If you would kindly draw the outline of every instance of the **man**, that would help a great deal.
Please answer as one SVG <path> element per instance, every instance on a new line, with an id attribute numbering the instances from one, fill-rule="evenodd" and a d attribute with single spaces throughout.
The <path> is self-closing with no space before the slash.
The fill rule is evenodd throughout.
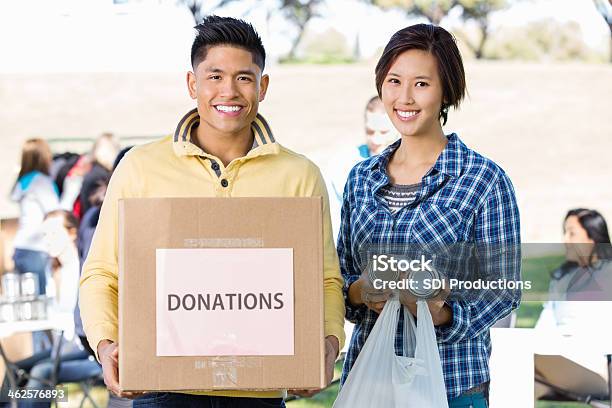
<path id="1" fill-rule="evenodd" d="M 335 360 L 344 339 L 344 307 L 342 293 L 342 281 L 332 237 L 326 189 L 318 168 L 307 159 L 283 147 L 276 142 L 267 122 L 258 112 L 259 103 L 264 99 L 269 81 L 268 75 L 264 75 L 265 53 L 261 40 L 251 25 L 241 20 L 210 16 L 196 27 L 197 35 L 192 46 L 191 57 L 193 71 L 187 74 L 187 86 L 190 97 L 197 101 L 197 108 L 186 114 L 179 122 L 173 135 L 156 142 L 134 148 L 126 155 L 113 174 L 81 280 L 80 303 L 85 332 L 102 365 L 106 386 L 117 395 L 135 397 L 133 393 L 122 393 L 118 385 L 117 272 L 118 199 L 129 197 L 238 197 L 261 196 L 296 197 L 324 196 L 324 269 L 326 372 L 330 382 Z M 259 392 L 217 391 L 200 395 L 168 393 L 147 394 L 133 402 L 150 406 L 230 406 L 235 407 L 284 406 L 282 399 L 284 392 Z"/>

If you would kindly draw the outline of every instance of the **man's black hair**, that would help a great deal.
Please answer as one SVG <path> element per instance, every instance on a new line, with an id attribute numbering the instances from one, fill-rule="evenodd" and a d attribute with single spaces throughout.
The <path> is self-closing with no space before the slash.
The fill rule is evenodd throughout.
<path id="1" fill-rule="evenodd" d="M 225 45 L 237 47 L 248 51 L 252 54 L 254 63 L 263 71 L 265 66 L 265 51 L 260 37 L 251 24 L 239 19 L 228 17 L 222 17 L 214 15 L 204 17 L 203 21 L 194 27 L 197 31 L 191 50 L 191 62 L 194 70 L 198 64 L 205 59 L 208 49 L 213 46 Z"/>

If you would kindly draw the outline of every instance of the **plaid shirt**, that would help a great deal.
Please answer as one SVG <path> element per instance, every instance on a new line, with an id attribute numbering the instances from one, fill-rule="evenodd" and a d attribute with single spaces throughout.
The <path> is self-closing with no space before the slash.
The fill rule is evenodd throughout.
<path id="1" fill-rule="evenodd" d="M 342 384 L 347 376 L 376 321 L 378 315 L 363 305 L 355 308 L 348 299 L 348 287 L 361 276 L 364 263 L 362 248 L 374 244 L 418 244 L 470 242 L 482 244 L 510 244 L 516 247 L 520 242 L 519 214 L 512 185 L 504 171 L 490 160 L 469 149 L 455 134 L 450 134 L 447 145 L 434 165 L 424 176 L 415 201 L 392 215 L 381 195 L 381 188 L 390 182 L 386 170 L 389 159 L 402 140 L 397 141 L 382 153 L 359 163 L 350 172 L 344 192 L 340 232 L 337 246 L 342 274 L 345 280 L 344 291 L 347 319 L 356 324 L 343 368 Z M 489 327 L 519 305 L 520 294 L 502 298 L 446 301 L 452 309 L 453 319 L 448 325 L 435 327 L 448 398 L 455 398 L 471 388 L 489 381 L 489 360 L 491 349 Z M 401 354 L 403 337 L 400 323 L 395 339 L 396 353 Z M 512 255 L 502 261 L 513 265 L 520 275 L 520 256 Z M 492 268 L 501 266 L 498 261 Z"/>

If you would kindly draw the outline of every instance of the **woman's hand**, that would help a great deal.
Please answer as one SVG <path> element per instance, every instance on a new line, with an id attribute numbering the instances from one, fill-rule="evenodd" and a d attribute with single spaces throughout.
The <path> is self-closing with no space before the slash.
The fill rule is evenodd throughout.
<path id="1" fill-rule="evenodd" d="M 452 309 L 444 302 L 450 292 L 450 289 L 444 289 L 437 297 L 427 300 L 427 304 L 431 315 L 434 326 L 444 325 L 452 322 Z M 417 302 L 418 298 L 413 295 L 409 290 L 399 290 L 399 298 L 400 302 L 407 307 L 413 316 L 417 317 Z"/>
<path id="2" fill-rule="evenodd" d="M 387 300 L 392 296 L 393 291 L 389 289 L 375 289 L 367 275 L 363 275 L 349 287 L 349 299 L 352 304 L 356 306 L 364 304 L 370 309 L 379 314 L 381 313 Z"/>

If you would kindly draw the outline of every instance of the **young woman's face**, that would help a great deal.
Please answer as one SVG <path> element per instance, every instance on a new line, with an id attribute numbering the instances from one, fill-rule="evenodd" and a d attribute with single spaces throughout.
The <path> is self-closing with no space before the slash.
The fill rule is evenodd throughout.
<path id="1" fill-rule="evenodd" d="M 582 226 L 579 221 L 577 216 L 569 216 L 564 223 L 564 240 L 566 248 L 566 257 L 568 261 L 583 263 L 582 261 L 586 261 L 587 263 L 593 248 L 594 242 L 588 235 L 587 231 Z"/>
<path id="2" fill-rule="evenodd" d="M 441 127 L 439 119 L 439 115 L 442 103 L 442 85 L 438 72 L 437 62 L 434 56 L 426 51 L 412 49 L 400 54 L 391 66 L 382 84 L 382 99 L 385 109 L 393 124 L 402 136 L 421 136 L 439 132 Z"/>

